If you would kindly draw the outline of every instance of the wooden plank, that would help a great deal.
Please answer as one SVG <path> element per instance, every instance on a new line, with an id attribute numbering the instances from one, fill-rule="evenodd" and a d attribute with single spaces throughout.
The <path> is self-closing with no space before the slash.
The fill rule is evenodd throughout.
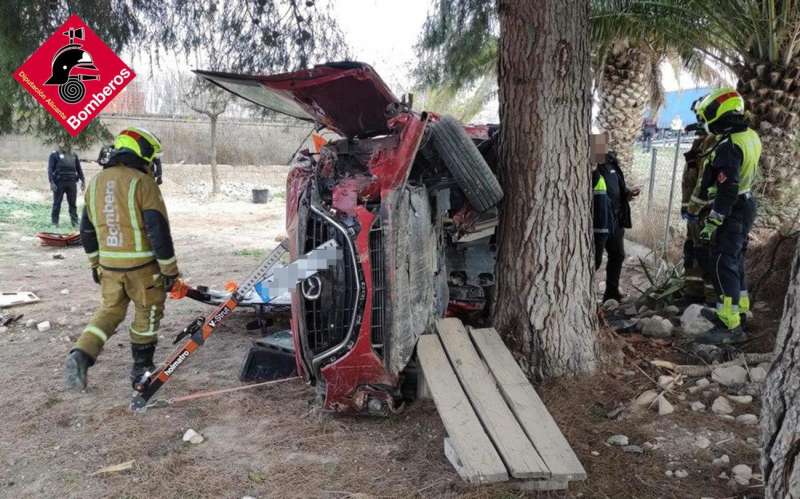
<path id="1" fill-rule="evenodd" d="M 476 413 L 507 467 L 514 478 L 550 478 L 550 473 L 500 393 L 489 371 L 475 349 L 466 330 L 459 319 L 449 318 L 437 321 L 437 329 L 443 345 Z"/>
<path id="2" fill-rule="evenodd" d="M 495 329 L 470 329 L 470 334 L 478 350 L 498 383 L 504 398 L 552 474 L 554 480 L 582 480 L 586 478 L 586 472 L 571 447 L 542 401 Z"/>
<path id="3" fill-rule="evenodd" d="M 471 483 L 488 483 L 508 480 L 508 474 L 502 461 L 480 423 L 449 362 L 438 337 L 434 335 L 424 335 L 419 338 L 417 346 L 418 357 L 423 370 L 427 386 L 431 394 L 449 437 L 445 448 L 447 455 L 462 478 Z"/>

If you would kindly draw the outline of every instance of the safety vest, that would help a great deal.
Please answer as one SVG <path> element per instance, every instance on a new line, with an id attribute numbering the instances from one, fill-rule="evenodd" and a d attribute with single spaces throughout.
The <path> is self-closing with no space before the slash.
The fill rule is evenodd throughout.
<path id="1" fill-rule="evenodd" d="M 761 156 L 762 146 L 759 135 L 754 130 L 747 128 L 746 130 L 729 135 L 732 143 L 739 147 L 743 154 L 743 160 L 739 170 L 739 184 L 738 193 L 743 194 L 751 191 L 753 183 L 758 171 L 758 164 Z"/>
<path id="2" fill-rule="evenodd" d="M 160 211 L 166 219 L 166 210 L 160 191 L 152 177 L 136 169 L 124 166 L 115 166 L 106 168 L 92 179 L 86 193 L 86 204 L 88 216 L 95 228 L 99 249 L 97 255 L 89 255 L 90 262 L 99 257 L 99 264 L 105 268 L 128 269 L 142 266 L 156 259 L 149 240 L 144 232 L 143 209 Z"/>

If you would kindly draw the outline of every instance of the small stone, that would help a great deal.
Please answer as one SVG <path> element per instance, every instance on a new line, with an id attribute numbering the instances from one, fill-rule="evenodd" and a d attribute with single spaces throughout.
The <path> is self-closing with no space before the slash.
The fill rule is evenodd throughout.
<path id="1" fill-rule="evenodd" d="M 706 377 L 698 379 L 695 383 L 695 385 L 699 387 L 702 387 L 710 385 L 710 382 Z"/>
<path id="2" fill-rule="evenodd" d="M 729 479 L 729 475 L 725 472 L 723 470 L 718 476 L 718 478 L 725 480 Z"/>
<path id="3" fill-rule="evenodd" d="M 704 411 L 706 407 L 706 405 L 699 401 L 695 401 L 691 402 L 690 407 L 692 411 L 697 412 Z"/>
<path id="4" fill-rule="evenodd" d="M 689 475 L 688 471 L 681 469 L 674 471 L 674 476 L 677 478 L 681 479 L 683 478 L 687 478 Z"/>
<path id="5" fill-rule="evenodd" d="M 661 416 L 670 414 L 674 412 L 675 410 L 674 406 L 662 395 L 658 400 L 658 412 Z"/>
<path id="6" fill-rule="evenodd" d="M 193 429 L 188 429 L 183 436 L 183 441 L 188 442 L 192 444 L 199 444 L 204 441 L 204 437 Z"/>
<path id="7" fill-rule="evenodd" d="M 724 415 L 731 414 L 734 410 L 729 401 L 725 397 L 721 396 L 715 399 L 712 405 L 712 410 L 715 414 Z"/>
<path id="8" fill-rule="evenodd" d="M 704 317 L 702 316 L 703 306 L 699 304 L 692 304 L 684 311 L 680 318 L 681 330 L 683 335 L 687 337 L 695 337 L 701 335 L 710 329 L 714 327 L 714 324 Z"/>
<path id="9" fill-rule="evenodd" d="M 649 309 L 646 305 L 642 305 L 639 309 L 638 312 L 641 316 L 649 311 Z"/>
<path id="10" fill-rule="evenodd" d="M 654 400 L 658 397 L 658 393 L 654 390 L 647 390 L 637 397 L 633 402 L 634 408 L 645 409 L 650 407 Z"/>
<path id="11" fill-rule="evenodd" d="M 753 474 L 750 466 L 744 464 L 740 464 L 735 466 L 731 469 L 733 476 L 734 480 L 740 485 L 748 485 L 751 478 Z"/>
<path id="12" fill-rule="evenodd" d="M 748 425 L 754 425 L 758 424 L 758 417 L 753 414 L 743 414 L 736 417 L 736 422 L 741 424 Z"/>
<path id="13" fill-rule="evenodd" d="M 711 462 L 713 466 L 721 467 L 726 466 L 730 463 L 730 460 L 729 455 L 725 454 L 715 459 Z"/>
<path id="14" fill-rule="evenodd" d="M 749 372 L 750 380 L 755 383 L 759 383 L 764 382 L 767 376 L 767 371 L 758 365 L 757 367 L 751 368 Z"/>
<path id="15" fill-rule="evenodd" d="M 672 477 L 673 475 L 673 471 L 669 470 L 668 469 L 665 473 L 666 476 L 668 477 Z"/>
<path id="16" fill-rule="evenodd" d="M 703 387 L 699 386 L 693 386 L 688 388 L 688 391 L 690 394 L 694 394 L 701 390 L 702 390 Z"/>
<path id="17" fill-rule="evenodd" d="M 735 421 L 735 417 L 731 415 L 727 414 L 722 414 L 718 416 L 721 419 L 728 421 Z"/>
<path id="18" fill-rule="evenodd" d="M 673 325 L 669 320 L 656 315 L 655 315 L 647 319 L 641 319 L 640 323 L 642 334 L 647 337 L 662 338 L 670 337 L 672 335 Z"/>
<path id="19" fill-rule="evenodd" d="M 669 305 L 671 306 L 668 306 L 663 309 L 664 313 L 666 313 L 672 315 L 678 315 L 680 312 L 680 308 L 674 305 Z"/>
<path id="20" fill-rule="evenodd" d="M 619 303 L 618 301 L 613 299 L 608 299 L 610 300 L 607 300 L 603 303 L 602 308 L 605 311 L 611 311 L 615 310 L 619 307 Z"/>
<path id="21" fill-rule="evenodd" d="M 627 453 L 634 453 L 639 454 L 643 453 L 643 451 L 642 447 L 635 445 L 628 445 L 622 447 L 622 450 Z"/>
<path id="22" fill-rule="evenodd" d="M 595 456 L 599 456 L 601 454 L 597 451 L 591 451 L 591 455 Z"/>
<path id="23" fill-rule="evenodd" d="M 69 310 L 71 312 L 69 313 L 74 313 L 78 311 L 77 307 L 73 306 L 71 306 Z"/>
<path id="24" fill-rule="evenodd" d="M 39 332 L 45 332 L 51 329 L 51 325 L 49 321 L 43 321 L 45 322 L 38 323 L 36 327 Z"/>
<path id="25" fill-rule="evenodd" d="M 699 448 L 702 449 L 707 449 L 711 444 L 710 440 L 707 438 L 703 436 L 698 436 L 695 440 L 694 445 Z"/>
<path id="26" fill-rule="evenodd" d="M 747 372 L 742 366 L 731 366 L 727 367 L 721 367 L 717 368 L 712 371 L 712 379 L 717 382 L 725 386 L 730 386 L 742 384 L 747 381 Z"/>
<path id="27" fill-rule="evenodd" d="M 653 450 L 658 448 L 661 447 L 650 442 L 645 442 L 644 444 L 643 442 L 642 448 L 645 450 Z"/>
<path id="28" fill-rule="evenodd" d="M 69 295 L 70 293 L 69 289 L 65 289 L 67 288 L 60 290 L 60 294 L 65 295 Z"/>
<path id="29" fill-rule="evenodd" d="M 739 404 L 746 405 L 751 403 L 753 399 L 754 398 L 750 395 L 729 395 L 726 397 L 730 400 Z"/>
<path id="30" fill-rule="evenodd" d="M 25 326 L 28 328 L 31 328 L 36 326 L 36 322 L 34 319 L 30 319 L 25 322 Z"/>
<path id="31" fill-rule="evenodd" d="M 662 375 L 658 377 L 658 384 L 660 388 L 665 389 L 666 389 L 672 385 L 675 380 L 674 376 Z"/>
<path id="32" fill-rule="evenodd" d="M 758 444 L 758 440 L 756 438 L 752 437 L 748 437 L 746 440 L 747 443 L 753 445 L 754 445 Z"/>
<path id="33" fill-rule="evenodd" d="M 56 260 L 64 260 L 64 258 L 63 254 L 59 253 L 56 253 L 52 255 L 52 258 Z"/>
<path id="34" fill-rule="evenodd" d="M 623 447 L 629 445 L 629 440 L 627 436 L 620 434 L 616 434 L 618 435 L 613 435 L 607 439 L 607 444 L 617 446 L 621 446 Z"/>

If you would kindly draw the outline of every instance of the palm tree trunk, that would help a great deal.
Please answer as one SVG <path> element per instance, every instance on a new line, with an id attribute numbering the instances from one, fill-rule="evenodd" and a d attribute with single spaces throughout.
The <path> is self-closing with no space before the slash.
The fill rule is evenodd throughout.
<path id="1" fill-rule="evenodd" d="M 597 123 L 601 130 L 609 133 L 609 150 L 615 152 L 624 172 L 628 175 L 633 165 L 633 149 L 635 141 L 641 132 L 644 112 L 649 100 L 650 82 L 653 61 L 650 52 L 638 47 L 632 47 L 625 43 L 620 43 L 608 50 L 604 63 L 600 84 L 598 88 L 599 104 Z"/>
<path id="2" fill-rule="evenodd" d="M 592 371 L 597 365 L 595 337 L 596 309 L 593 288 L 592 260 L 589 150 L 588 146 L 590 117 L 589 3 L 582 0 L 500 0 L 498 6 L 501 29 L 498 66 L 501 136 L 499 147 L 501 180 L 504 196 L 500 225 L 495 316 L 495 325 L 519 357 L 522 368 L 534 377 L 548 377 Z"/>
<path id="3" fill-rule="evenodd" d="M 762 399 L 761 429 L 762 433 L 762 465 L 767 498 L 800 498 L 800 435 L 797 430 L 800 426 L 800 337 L 800 243 L 799 241 L 791 272 L 789 289 L 786 296 L 784 310 L 775 347 L 775 358 L 769 371 Z"/>
<path id="4" fill-rule="evenodd" d="M 756 188 L 760 196 L 761 224 L 776 227 L 798 222 L 798 203 L 800 199 L 800 140 L 795 129 L 800 123 L 800 55 L 787 68 L 778 68 L 765 63 L 742 66 L 736 70 L 739 80 L 737 88 L 746 100 L 746 110 L 750 112 L 753 126 L 760 134 L 763 146 L 760 167 L 760 181 Z"/>

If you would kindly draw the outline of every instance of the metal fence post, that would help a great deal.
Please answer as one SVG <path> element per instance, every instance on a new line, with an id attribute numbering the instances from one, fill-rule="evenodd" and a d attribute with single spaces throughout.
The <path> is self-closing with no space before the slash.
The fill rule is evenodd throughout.
<path id="1" fill-rule="evenodd" d="M 657 151 L 655 147 L 651 147 L 651 158 L 650 173 L 648 193 L 647 210 L 648 216 L 651 212 L 654 197 L 655 179 L 657 156 Z"/>
<path id="2" fill-rule="evenodd" d="M 664 260 L 667 261 L 667 255 L 669 240 L 669 233 L 671 214 L 674 193 L 675 179 L 677 172 L 677 166 L 679 158 L 681 139 L 681 130 L 678 130 L 678 133 L 675 148 L 672 177 L 670 183 L 670 190 L 666 220 L 664 238 Z"/>

